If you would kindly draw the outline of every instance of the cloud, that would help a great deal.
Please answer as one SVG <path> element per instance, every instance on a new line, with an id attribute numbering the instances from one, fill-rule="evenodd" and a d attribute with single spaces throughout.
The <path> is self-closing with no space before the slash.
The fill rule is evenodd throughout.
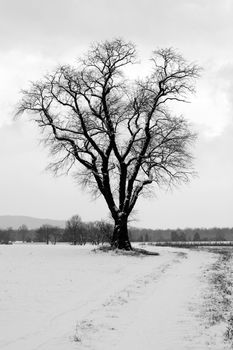
<path id="1" fill-rule="evenodd" d="M 215 86 L 224 93 L 227 99 L 228 103 L 230 107 L 231 119 L 233 123 L 233 64 L 232 62 L 228 62 L 220 67 L 217 73 L 216 82 Z"/>
<path id="2" fill-rule="evenodd" d="M 41 0 L 40 2 L 28 0 L 17 1 L 13 0 L 0 1 L 0 28 L 1 50 L 9 50 L 13 48 L 23 48 L 27 50 L 39 51 L 45 54 L 53 56 L 59 55 L 73 47 L 85 46 L 87 42 L 118 36 L 122 36 L 135 41 L 143 46 L 172 46 L 184 48 L 185 52 L 190 52 L 192 57 L 196 58 L 207 52 L 206 44 L 207 42 L 210 55 L 213 50 L 219 54 L 229 46 L 233 32 L 231 13 L 232 5 L 229 0 L 216 1 L 208 0 L 204 1 L 200 0 L 166 0 L 159 2 L 152 0 L 131 0 L 127 1 L 99 0 L 82 1 L 78 0 Z"/>
<path id="3" fill-rule="evenodd" d="M 199 132 L 208 138 L 212 138 L 217 137 L 225 132 L 233 122 L 233 65 L 220 61 L 213 61 L 203 66 L 203 72 L 197 83 L 196 90 L 196 94 L 190 97 L 190 104 L 179 104 L 176 108 L 177 113 L 185 115 L 195 126 Z"/>
<path id="4" fill-rule="evenodd" d="M 1 75 L 0 92 L 0 125 L 5 120 L 9 120 L 9 116 L 12 112 L 12 106 L 17 98 L 19 90 L 26 85 L 26 81 L 40 78 L 43 72 L 60 62 L 66 62 L 78 56 L 89 47 L 90 42 L 120 36 L 133 41 L 137 44 L 143 59 L 148 59 L 152 50 L 158 47 L 172 46 L 179 49 L 187 59 L 196 61 L 209 69 L 208 65 L 226 59 L 226 55 L 232 58 L 233 52 L 231 41 L 233 34 L 233 26 L 231 16 L 233 5 L 230 0 L 217 1 L 207 0 L 182 0 L 178 1 L 168 0 L 159 3 L 152 0 L 139 1 L 135 0 L 124 1 L 102 0 L 98 1 L 90 0 L 85 2 L 80 0 L 43 0 L 39 2 L 28 0 L 9 0 L 0 2 L 0 71 Z M 211 80 L 207 76 L 207 80 L 201 83 L 192 106 L 194 112 L 187 110 L 189 115 L 193 115 L 195 120 L 200 124 L 209 126 L 212 121 L 212 129 L 208 133 L 215 134 L 222 130 L 224 122 L 218 117 L 222 109 L 222 114 L 227 115 L 227 104 L 225 100 L 225 92 L 218 91 L 219 97 L 212 101 L 211 90 L 208 84 Z M 217 101 L 222 101 L 222 106 Z"/>
<path id="5" fill-rule="evenodd" d="M 21 89 L 28 87 L 29 80 L 36 80 L 41 78 L 46 71 L 55 65 L 54 61 L 41 55 L 36 55 L 31 53 L 27 53 L 15 50 L 13 50 L 8 52 L 0 54 L 0 74 L 1 78 L 0 89 L 0 112 L 1 110 L 0 119 L 0 126 L 6 123 L 11 123 L 14 115 L 16 105 L 19 99 Z"/>

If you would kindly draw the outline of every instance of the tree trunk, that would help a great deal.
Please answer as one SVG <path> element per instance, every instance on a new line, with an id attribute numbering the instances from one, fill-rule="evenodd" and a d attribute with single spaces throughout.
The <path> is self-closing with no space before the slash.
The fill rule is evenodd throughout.
<path id="1" fill-rule="evenodd" d="M 132 250 L 132 248 L 131 244 L 129 240 L 128 229 L 127 222 L 127 218 L 125 219 L 119 219 L 115 221 L 115 224 L 111 242 L 111 246 L 114 248 L 126 250 Z"/>
<path id="2" fill-rule="evenodd" d="M 74 230 L 73 233 L 73 245 L 77 245 L 77 239 L 76 230 Z"/>

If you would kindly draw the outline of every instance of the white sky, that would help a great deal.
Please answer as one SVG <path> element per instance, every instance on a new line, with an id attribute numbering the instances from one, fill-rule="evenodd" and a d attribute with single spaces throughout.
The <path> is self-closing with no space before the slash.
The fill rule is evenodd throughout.
<path id="1" fill-rule="evenodd" d="M 20 0 L 0 0 L 0 171 L 0 214 L 24 215 L 65 219 L 77 213 L 85 220 L 95 220 L 107 217 L 107 208 L 102 200 L 94 201 L 78 187 L 70 177 L 55 178 L 44 170 L 48 162 L 48 151 L 39 144 L 39 133 L 25 118 L 13 122 L 14 109 L 19 97 L 19 90 L 28 86 L 28 81 L 38 79 L 48 70 L 60 63 L 72 62 L 86 50 L 92 42 L 121 36 L 126 40 L 131 40 L 135 42 L 145 67 L 151 51 L 158 47 L 173 47 L 178 49 L 187 60 L 196 62 L 204 68 L 203 74 L 197 85 L 197 92 L 190 105 L 180 105 L 180 111 L 194 124 L 194 128 L 199 132 L 199 138 L 194 151 L 196 157 L 195 166 L 200 176 L 187 185 L 170 193 L 158 193 L 156 198 L 139 200 L 135 225 L 154 228 L 233 226 L 233 158 L 231 152 L 233 148 L 233 4 L 232 0 L 166 0 L 162 1 L 150 0 L 117 0 L 90 0 L 85 2 L 80 0 Z"/>

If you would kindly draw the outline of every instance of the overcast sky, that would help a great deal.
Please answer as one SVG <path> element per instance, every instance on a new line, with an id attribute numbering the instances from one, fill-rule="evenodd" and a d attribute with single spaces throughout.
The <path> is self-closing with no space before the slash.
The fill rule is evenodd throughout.
<path id="1" fill-rule="evenodd" d="M 198 131 L 199 137 L 194 150 L 195 158 L 195 167 L 199 175 L 188 184 L 172 192 L 158 193 L 155 198 L 138 200 L 135 225 L 144 227 L 159 228 L 233 226 L 233 158 L 232 154 L 233 144 L 233 0 L 165 0 L 161 1 L 151 0 L 101 0 L 95 1 L 65 0 L 0 0 L 0 184 L 0 215 L 23 215 L 61 219 L 66 219 L 75 214 L 79 214 L 84 221 L 95 220 L 107 217 L 107 208 L 102 200 L 94 201 L 76 185 L 71 177 L 54 178 L 51 174 L 45 171 L 49 158 L 48 150 L 39 143 L 39 134 L 35 127 L 27 121 L 26 117 L 13 121 L 13 115 L 15 106 L 19 98 L 19 90 L 28 86 L 28 81 L 38 79 L 59 63 L 71 63 L 87 49 L 91 42 L 119 37 L 135 42 L 142 60 L 142 71 L 145 67 L 152 50 L 161 47 L 173 47 L 178 49 L 187 60 L 197 62 L 204 70 L 198 82 L 196 96 L 192 97 L 192 104 L 179 106 L 180 110 L 193 124 L 193 128 Z"/>

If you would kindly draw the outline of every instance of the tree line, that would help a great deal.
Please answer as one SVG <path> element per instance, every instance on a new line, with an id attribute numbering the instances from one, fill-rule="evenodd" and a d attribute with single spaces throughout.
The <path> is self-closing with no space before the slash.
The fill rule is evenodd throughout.
<path id="1" fill-rule="evenodd" d="M 14 229 L 10 227 L 6 229 L 0 229 L 0 243 L 6 243 L 18 241 L 27 243 L 34 242 L 43 242 L 47 244 L 51 243 L 55 244 L 58 242 L 68 242 L 74 245 L 82 245 L 87 243 L 96 244 L 104 243 L 109 242 L 112 232 L 113 228 L 111 224 L 104 220 L 84 223 L 79 215 L 74 215 L 68 220 L 66 222 L 65 228 L 45 224 L 36 229 L 30 229 L 25 225 L 21 225 L 18 229 Z"/>
<path id="2" fill-rule="evenodd" d="M 96 244 L 110 243 L 114 228 L 112 224 L 104 220 L 91 222 L 83 222 L 79 215 L 76 215 L 67 220 L 64 228 L 45 224 L 36 229 L 29 229 L 26 225 L 22 225 L 17 229 L 10 228 L 4 229 L 0 229 L 0 243 L 6 243 L 18 241 L 27 243 L 34 242 L 43 242 L 47 244 L 55 244 L 58 242 L 67 242 L 76 245 L 83 245 L 87 243 Z M 233 241 L 233 228 L 192 228 L 172 230 L 170 229 L 150 229 L 130 227 L 129 230 L 129 237 L 132 242 L 162 242 L 193 241 Z"/>
<path id="3" fill-rule="evenodd" d="M 216 227 L 212 228 L 189 228 L 172 230 L 170 229 L 155 229 L 131 228 L 130 231 L 132 241 L 145 242 L 166 242 L 173 241 L 171 242 L 184 241 L 233 241 L 233 228 L 219 228 Z"/>

